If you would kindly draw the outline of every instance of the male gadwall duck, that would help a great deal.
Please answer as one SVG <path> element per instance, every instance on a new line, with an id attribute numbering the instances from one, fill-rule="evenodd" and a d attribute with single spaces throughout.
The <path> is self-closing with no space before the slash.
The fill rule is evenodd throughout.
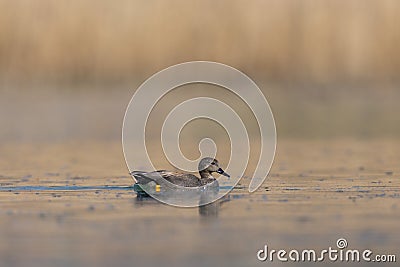
<path id="1" fill-rule="evenodd" d="M 230 177 L 224 170 L 220 168 L 217 160 L 213 158 L 207 157 L 199 161 L 198 167 L 200 178 L 192 174 L 187 174 L 183 173 L 173 172 L 162 170 L 152 172 L 132 171 L 130 174 L 135 177 L 136 181 L 140 184 L 144 185 L 152 181 L 156 182 L 158 184 L 163 183 L 160 180 L 161 177 L 170 182 L 176 185 L 187 187 L 197 187 L 206 185 L 215 182 L 216 180 L 212 175 L 212 173 L 216 172 L 225 176 Z"/>

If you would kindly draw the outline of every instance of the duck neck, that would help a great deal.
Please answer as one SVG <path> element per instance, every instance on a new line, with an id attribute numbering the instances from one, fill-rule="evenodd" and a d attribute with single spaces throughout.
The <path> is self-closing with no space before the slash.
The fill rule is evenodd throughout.
<path id="1" fill-rule="evenodd" d="M 214 179 L 214 178 L 211 174 L 211 173 L 205 170 L 199 172 L 201 179 Z"/>

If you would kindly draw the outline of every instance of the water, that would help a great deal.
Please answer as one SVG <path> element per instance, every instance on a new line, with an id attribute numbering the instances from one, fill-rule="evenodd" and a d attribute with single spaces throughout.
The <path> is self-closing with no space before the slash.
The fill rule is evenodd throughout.
<path id="1" fill-rule="evenodd" d="M 133 190 L 133 186 L 6 186 L 0 188 L 0 191 L 9 192 L 22 192 L 26 191 L 30 192 L 57 191 L 82 191 L 103 190 L 114 190 L 118 191 L 125 190 Z"/>
<path id="2" fill-rule="evenodd" d="M 315 142 L 281 142 L 271 174 L 262 187 L 253 194 L 247 192 L 248 179 L 240 180 L 240 185 L 219 201 L 198 208 L 180 208 L 168 206 L 150 198 L 138 198 L 132 187 L 133 179 L 128 175 L 120 154 L 120 144 L 104 143 L 69 145 L 13 146 L 9 149 L 3 146 L 2 153 L 7 156 L 0 159 L 0 266 L 205 266 L 283 266 L 277 262 L 259 262 L 255 254 L 266 245 L 274 249 L 322 249 L 335 246 L 337 238 L 346 238 L 350 248 L 370 249 L 377 253 L 391 253 L 400 255 L 399 201 L 400 193 L 399 169 L 396 164 L 399 158 L 398 143 L 391 141 L 362 143 L 342 141 L 327 144 Z M 288 266 L 309 266 L 304 263 L 287 263 Z M 300 157 L 291 151 L 303 151 L 305 155 Z M 27 161 L 21 159 L 20 153 L 33 160 Z"/>

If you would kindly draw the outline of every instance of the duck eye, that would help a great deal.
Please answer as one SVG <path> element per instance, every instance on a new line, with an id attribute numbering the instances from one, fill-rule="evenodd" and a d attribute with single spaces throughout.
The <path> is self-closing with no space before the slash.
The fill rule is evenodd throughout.
<path id="1" fill-rule="evenodd" d="M 214 162 L 212 162 L 211 165 L 216 165 L 216 163 Z"/>

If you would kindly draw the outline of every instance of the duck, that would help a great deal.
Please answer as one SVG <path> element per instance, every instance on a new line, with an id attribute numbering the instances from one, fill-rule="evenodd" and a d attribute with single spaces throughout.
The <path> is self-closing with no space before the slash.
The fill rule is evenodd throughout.
<path id="1" fill-rule="evenodd" d="M 175 172 L 164 170 L 160 170 L 151 172 L 135 171 L 129 173 L 134 177 L 138 184 L 144 185 L 152 181 L 158 184 L 162 183 L 161 178 L 163 178 L 169 182 L 176 185 L 186 187 L 196 187 L 205 186 L 210 184 L 217 183 L 217 180 L 213 177 L 212 173 L 217 173 L 225 176 L 230 177 L 222 168 L 220 168 L 218 160 L 214 158 L 209 157 L 205 157 L 199 162 L 198 167 L 200 178 L 192 174 Z"/>

